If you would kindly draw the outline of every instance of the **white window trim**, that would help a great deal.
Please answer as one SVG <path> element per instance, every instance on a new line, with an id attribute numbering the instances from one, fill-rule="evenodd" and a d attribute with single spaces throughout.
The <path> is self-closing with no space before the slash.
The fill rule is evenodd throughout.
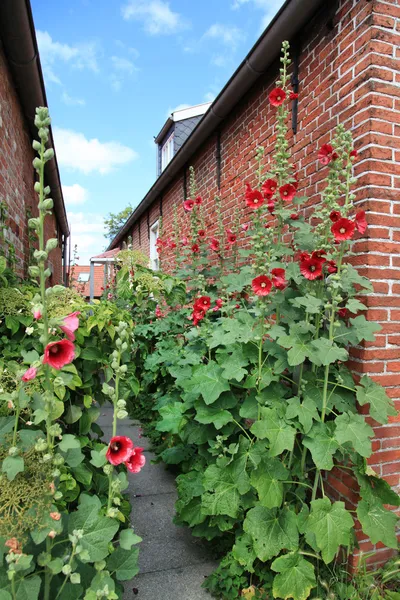
<path id="1" fill-rule="evenodd" d="M 159 256 L 157 251 L 157 247 L 156 243 L 159 236 L 159 221 L 157 220 L 150 228 L 150 268 L 155 271 L 159 270 Z"/>
<path id="2" fill-rule="evenodd" d="M 172 132 L 161 146 L 161 171 L 162 173 L 172 159 L 174 154 L 173 152 L 174 140 L 174 132 Z"/>
<path id="3" fill-rule="evenodd" d="M 77 281 L 80 283 L 85 283 L 89 282 L 90 278 L 90 273 L 83 272 L 79 272 L 78 275 Z M 85 276 L 83 279 L 81 277 L 82 275 Z"/>

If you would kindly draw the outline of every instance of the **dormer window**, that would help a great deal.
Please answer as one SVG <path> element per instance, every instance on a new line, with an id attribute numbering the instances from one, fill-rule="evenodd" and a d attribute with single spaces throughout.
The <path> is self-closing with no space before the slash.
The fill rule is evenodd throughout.
<path id="1" fill-rule="evenodd" d="M 162 146 L 161 151 L 161 171 L 163 171 L 172 159 L 174 152 L 174 133 L 172 132 Z"/>

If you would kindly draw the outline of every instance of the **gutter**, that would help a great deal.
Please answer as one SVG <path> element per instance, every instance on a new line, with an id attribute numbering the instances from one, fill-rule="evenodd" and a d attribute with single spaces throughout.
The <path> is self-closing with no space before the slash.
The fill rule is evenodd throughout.
<path id="1" fill-rule="evenodd" d="M 282 41 L 292 39 L 299 30 L 310 21 L 320 7 L 324 4 L 324 0 L 287 0 L 222 90 L 181 148 L 158 178 L 145 197 L 136 208 L 106 250 L 116 248 L 125 236 L 129 234 L 133 225 L 150 205 L 163 193 L 166 188 L 197 150 L 218 127 L 221 123 L 232 111 L 241 99 L 254 84 L 267 70 L 280 54 Z"/>
<path id="2" fill-rule="evenodd" d="M 39 106 L 48 106 L 35 31 L 33 17 L 29 0 L 0 0 L 0 39 L 12 76 L 21 105 L 23 114 L 28 124 L 32 139 L 36 139 L 37 131 L 34 125 L 35 108 Z M 69 237 L 69 230 L 56 155 L 46 164 L 45 169 L 46 184 L 51 187 L 51 194 L 54 204 L 54 211 L 62 233 L 65 237 Z M 55 149 L 52 131 L 50 126 L 49 139 L 50 145 Z"/>

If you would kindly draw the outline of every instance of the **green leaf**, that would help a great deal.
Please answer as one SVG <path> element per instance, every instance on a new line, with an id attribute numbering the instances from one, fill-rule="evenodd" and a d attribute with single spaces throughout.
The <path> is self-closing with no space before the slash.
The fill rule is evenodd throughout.
<path id="1" fill-rule="evenodd" d="M 250 535 L 245 533 L 236 539 L 235 545 L 233 546 L 232 551 L 234 557 L 236 561 L 248 571 L 252 573 L 254 572 L 253 564 L 257 557 L 256 556 L 253 546 L 253 541 Z"/>
<path id="2" fill-rule="evenodd" d="M 132 529 L 125 529 L 120 532 L 119 539 L 120 547 L 126 550 L 130 550 L 133 545 L 139 544 L 142 540 L 142 538 L 135 534 Z"/>
<path id="3" fill-rule="evenodd" d="M 89 498 L 87 502 L 78 506 L 78 509 L 70 515 L 68 525 L 68 531 L 71 535 L 74 529 L 82 529 L 84 533 L 80 543 L 84 550 L 88 551 L 91 562 L 99 561 L 104 559 L 109 554 L 108 545 L 120 527 L 117 521 L 99 514 L 99 502 L 97 496 Z"/>
<path id="4" fill-rule="evenodd" d="M 251 483 L 257 490 L 261 506 L 268 508 L 272 508 L 281 506 L 283 498 L 283 482 L 289 478 L 289 473 L 280 460 L 276 458 L 264 458 L 256 470 L 251 473 Z"/>
<path id="5" fill-rule="evenodd" d="M 102 353 L 100 349 L 96 347 L 86 347 L 81 351 L 80 358 L 90 361 L 101 361 L 103 357 Z"/>
<path id="6" fill-rule="evenodd" d="M 281 598 L 285 600 L 292 598 L 295 600 L 308 600 L 311 591 L 317 584 L 313 565 L 302 556 L 296 553 L 291 553 L 278 558 L 272 563 L 271 568 L 280 574 L 275 576 L 273 584 L 273 594 L 274 598 Z"/>
<path id="7" fill-rule="evenodd" d="M 357 341 L 359 342 L 363 340 L 370 341 L 375 341 L 375 336 L 374 334 L 382 329 L 382 326 L 376 323 L 367 321 L 364 315 L 361 315 L 356 317 L 349 320 L 352 326 L 353 331 L 357 337 Z"/>
<path id="8" fill-rule="evenodd" d="M 34 575 L 26 579 L 22 578 L 17 581 L 16 586 L 16 600 L 38 600 L 41 584 L 41 580 L 39 576 Z"/>
<path id="9" fill-rule="evenodd" d="M 292 328 L 291 329 L 290 335 L 285 335 L 278 338 L 278 343 L 285 348 L 289 349 L 287 357 L 289 366 L 295 366 L 302 363 L 309 356 L 310 346 L 310 340 L 309 336 L 300 333 Z"/>
<path id="10" fill-rule="evenodd" d="M 78 406 L 71 404 L 69 407 L 65 416 L 65 420 L 68 424 L 72 424 L 76 422 L 81 418 L 82 414 L 82 409 Z"/>
<path id="11" fill-rule="evenodd" d="M 304 307 L 307 312 L 313 314 L 321 312 L 322 302 L 323 301 L 310 294 L 307 294 L 307 295 L 294 298 L 288 301 L 296 307 Z"/>
<path id="12" fill-rule="evenodd" d="M 223 368 L 222 376 L 229 381 L 230 380 L 234 379 L 239 382 L 247 375 L 247 371 L 244 367 L 248 366 L 249 359 L 245 357 L 242 349 L 240 347 L 231 354 L 221 353 L 217 355 L 218 364 Z"/>
<path id="13" fill-rule="evenodd" d="M 386 546 L 390 548 L 397 548 L 398 543 L 395 530 L 398 519 L 395 513 L 384 508 L 380 502 L 368 502 L 363 499 L 358 504 L 357 511 L 357 515 L 362 527 L 364 533 L 369 536 L 372 543 L 374 544 L 381 542 Z"/>
<path id="14" fill-rule="evenodd" d="M 24 459 L 20 456 L 7 456 L 4 460 L 2 464 L 2 472 L 6 474 L 9 481 L 13 481 L 18 473 L 24 472 Z"/>
<path id="15" fill-rule="evenodd" d="M 120 547 L 111 554 L 107 560 L 107 568 L 112 574 L 115 573 L 118 580 L 123 581 L 132 579 L 139 573 L 138 562 L 138 548 L 126 550 Z"/>
<path id="16" fill-rule="evenodd" d="M 367 306 L 361 302 L 357 299 L 354 298 L 350 298 L 346 303 L 346 307 L 349 311 L 350 312 L 354 314 L 361 310 L 362 311 L 367 310 Z"/>
<path id="17" fill-rule="evenodd" d="M 71 449 L 80 449 L 81 447 L 80 443 L 77 437 L 71 434 L 64 434 L 60 443 L 59 444 L 59 448 L 62 452 L 66 452 Z"/>
<path id="18" fill-rule="evenodd" d="M 72 467 L 76 467 L 84 460 L 84 456 L 81 450 L 81 446 L 79 441 L 77 437 L 71 434 L 64 434 L 62 439 L 59 445 L 59 449 L 65 460 L 68 465 Z"/>
<path id="19" fill-rule="evenodd" d="M 311 451 L 312 458 L 317 468 L 321 470 L 331 470 L 333 467 L 333 456 L 339 447 L 333 431 L 333 425 L 330 421 L 326 423 L 318 423 L 314 424 L 307 437 L 303 440 L 303 444 Z"/>
<path id="20" fill-rule="evenodd" d="M 270 445 L 269 456 L 276 456 L 280 454 L 285 450 L 290 450 L 293 448 L 296 430 L 279 416 L 276 408 L 262 408 L 261 411 L 262 420 L 256 422 L 251 426 L 251 431 L 257 438 L 262 439 L 268 438 Z"/>
<path id="21" fill-rule="evenodd" d="M 335 420 L 336 429 L 335 436 L 338 443 L 342 445 L 347 442 L 351 443 L 354 450 L 364 457 L 369 457 L 372 453 L 372 446 L 370 438 L 374 438 L 374 430 L 366 423 L 365 418 L 361 415 L 348 412 L 338 416 Z"/>
<path id="22" fill-rule="evenodd" d="M 204 473 L 203 484 L 205 491 L 202 497 L 202 512 L 207 515 L 227 515 L 234 518 L 238 515 L 239 507 L 240 495 L 237 487 L 237 483 L 232 473 L 225 469 L 220 468 L 216 465 L 210 465 Z"/>
<path id="23" fill-rule="evenodd" d="M 207 406 L 202 399 L 195 402 L 196 414 L 195 418 L 199 423 L 206 424 L 213 424 L 216 429 L 220 429 L 228 423 L 232 422 L 233 418 L 231 412 L 227 410 L 223 410 L 218 407 L 213 406 Z"/>
<path id="24" fill-rule="evenodd" d="M 235 481 L 239 492 L 242 496 L 245 494 L 251 489 L 249 472 L 258 466 L 265 452 L 265 443 L 261 442 L 256 442 L 255 444 L 251 444 L 249 440 L 242 435 L 239 439 L 239 444 L 234 448 L 235 452 L 231 463 L 226 466 L 226 471 L 230 473 Z"/>
<path id="25" fill-rule="evenodd" d="M 87 487 L 89 487 L 92 480 L 93 475 L 92 471 L 83 463 L 81 463 L 72 468 L 72 473 L 75 479 Z"/>
<path id="26" fill-rule="evenodd" d="M 357 391 L 356 394 L 358 403 L 362 406 L 366 404 L 370 404 L 370 414 L 373 419 L 382 424 L 388 423 L 388 416 L 396 416 L 397 412 L 392 399 L 388 397 L 384 389 L 365 374 L 360 381 L 360 385 L 355 387 Z"/>
<path id="27" fill-rule="evenodd" d="M 201 395 L 207 405 L 211 404 L 216 401 L 223 392 L 230 390 L 230 387 L 227 381 L 223 379 L 222 374 L 223 372 L 220 366 L 214 361 L 210 361 L 207 365 L 199 365 L 194 372 L 192 380 L 192 384 Z"/>
<path id="28" fill-rule="evenodd" d="M 248 511 L 243 525 L 244 531 L 252 537 L 254 546 L 254 550 L 257 556 L 261 561 L 265 561 L 269 560 L 281 552 L 281 550 L 296 550 L 298 547 L 298 532 L 296 515 L 291 511 L 286 508 L 279 510 L 275 508 L 268 509 L 260 505 L 258 505 Z"/>
<path id="29" fill-rule="evenodd" d="M 14 417 L 0 417 L 0 443 L 2 443 L 3 444 L 8 434 L 13 431 L 15 421 Z"/>
<path id="30" fill-rule="evenodd" d="M 16 317 L 9 315 L 8 314 L 5 318 L 5 324 L 7 328 L 11 330 L 12 335 L 16 334 L 20 326 L 20 323 Z"/>
<path id="31" fill-rule="evenodd" d="M 310 431 L 314 420 L 319 422 L 320 418 L 315 401 L 310 397 L 305 397 L 302 403 L 298 397 L 288 398 L 287 403 L 286 418 L 291 419 L 298 418 L 306 434 Z"/>
<path id="32" fill-rule="evenodd" d="M 346 510 L 343 502 L 339 501 L 332 503 L 326 496 L 324 498 L 312 501 L 310 514 L 306 524 L 307 529 L 314 533 L 317 545 L 322 553 L 322 557 L 325 563 L 331 562 L 337 553 L 340 545 L 349 546 L 351 538 L 350 533 L 354 525 L 353 519 L 349 512 Z"/>
<path id="33" fill-rule="evenodd" d="M 100 451 L 94 450 L 91 451 L 91 458 L 90 463 L 94 466 L 98 468 L 100 468 L 104 466 L 107 462 L 106 455 L 107 450 L 107 446 L 103 446 L 105 447 Z"/>
<path id="34" fill-rule="evenodd" d="M 178 434 L 184 421 L 182 414 L 184 410 L 185 406 L 182 402 L 175 402 L 172 404 L 168 404 L 160 408 L 159 413 L 162 419 L 162 420 L 157 423 L 156 427 L 157 431 L 165 432 L 169 432 L 174 434 Z"/>
<path id="35" fill-rule="evenodd" d="M 339 361 L 346 361 L 348 357 L 348 353 L 346 349 L 338 346 L 331 340 L 322 337 L 311 342 L 309 356 L 311 361 L 318 366 L 322 365 L 326 366 Z"/>

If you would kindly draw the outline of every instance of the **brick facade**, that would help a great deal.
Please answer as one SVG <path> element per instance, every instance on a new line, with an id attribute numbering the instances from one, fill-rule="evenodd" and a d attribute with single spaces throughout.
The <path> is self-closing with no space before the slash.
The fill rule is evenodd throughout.
<path id="1" fill-rule="evenodd" d="M 300 181 L 300 194 L 309 197 L 307 214 L 319 200 L 326 171 L 316 160 L 316 151 L 320 145 L 330 141 L 334 127 L 340 122 L 353 132 L 356 147 L 360 153 L 355 166 L 357 207 L 366 210 L 369 226 L 366 233 L 357 237 L 351 262 L 374 283 L 374 293 L 367 298 L 368 311 L 367 318 L 383 325 L 375 340 L 353 350 L 350 365 L 356 376 L 367 373 L 384 387 L 400 409 L 400 70 L 400 0 L 340 0 L 333 20 L 326 24 L 325 10 L 300 32 L 302 49 L 299 64 L 300 92 L 297 135 L 290 134 L 291 149 Z M 217 132 L 192 156 L 189 163 L 195 167 L 198 190 L 205 203 L 206 223 L 210 236 L 216 229 L 213 199 L 217 193 L 222 199 L 224 226 L 231 226 L 235 207 L 240 206 L 242 222 L 248 221 L 244 206 L 244 181 L 254 184 L 255 149 L 262 144 L 266 149 L 266 164 L 273 149 L 275 110 L 268 103 L 268 94 L 274 86 L 278 67 L 277 62 L 242 99 L 220 128 L 221 165 L 219 190 L 217 183 Z M 391 419 L 389 425 L 375 427 L 374 453 L 368 463 L 397 490 L 400 483 L 400 416 Z M 162 194 L 163 231 L 166 236 L 173 233 L 173 206 L 177 205 L 182 216 L 181 204 L 184 198 L 184 176 L 183 171 Z M 160 217 L 160 203 L 158 199 L 134 226 L 130 233 L 134 249 L 149 253 L 148 226 Z M 333 496 L 346 500 L 351 508 L 357 500 L 354 482 L 336 468 L 328 485 Z M 376 565 L 384 562 L 392 552 L 379 544 L 369 561 Z M 368 540 L 361 540 L 361 550 L 368 551 L 374 548 Z M 163 264 L 167 269 L 173 253 Z"/>
<path id="2" fill-rule="evenodd" d="M 19 99 L 2 49 L 0 44 L 0 200 L 6 203 L 9 217 L 6 235 L 9 241 L 14 244 L 18 261 L 17 272 L 22 277 L 26 276 L 29 261 L 28 216 L 37 216 L 37 196 L 33 190 L 35 172 L 31 163 L 35 155 L 31 145 L 32 139 L 20 105 Z M 46 220 L 45 229 L 45 240 L 55 237 L 59 239 L 61 245 L 50 253 L 49 265 L 52 270 L 51 284 L 62 283 L 62 262 L 61 237 L 56 218 L 54 214 Z"/>

